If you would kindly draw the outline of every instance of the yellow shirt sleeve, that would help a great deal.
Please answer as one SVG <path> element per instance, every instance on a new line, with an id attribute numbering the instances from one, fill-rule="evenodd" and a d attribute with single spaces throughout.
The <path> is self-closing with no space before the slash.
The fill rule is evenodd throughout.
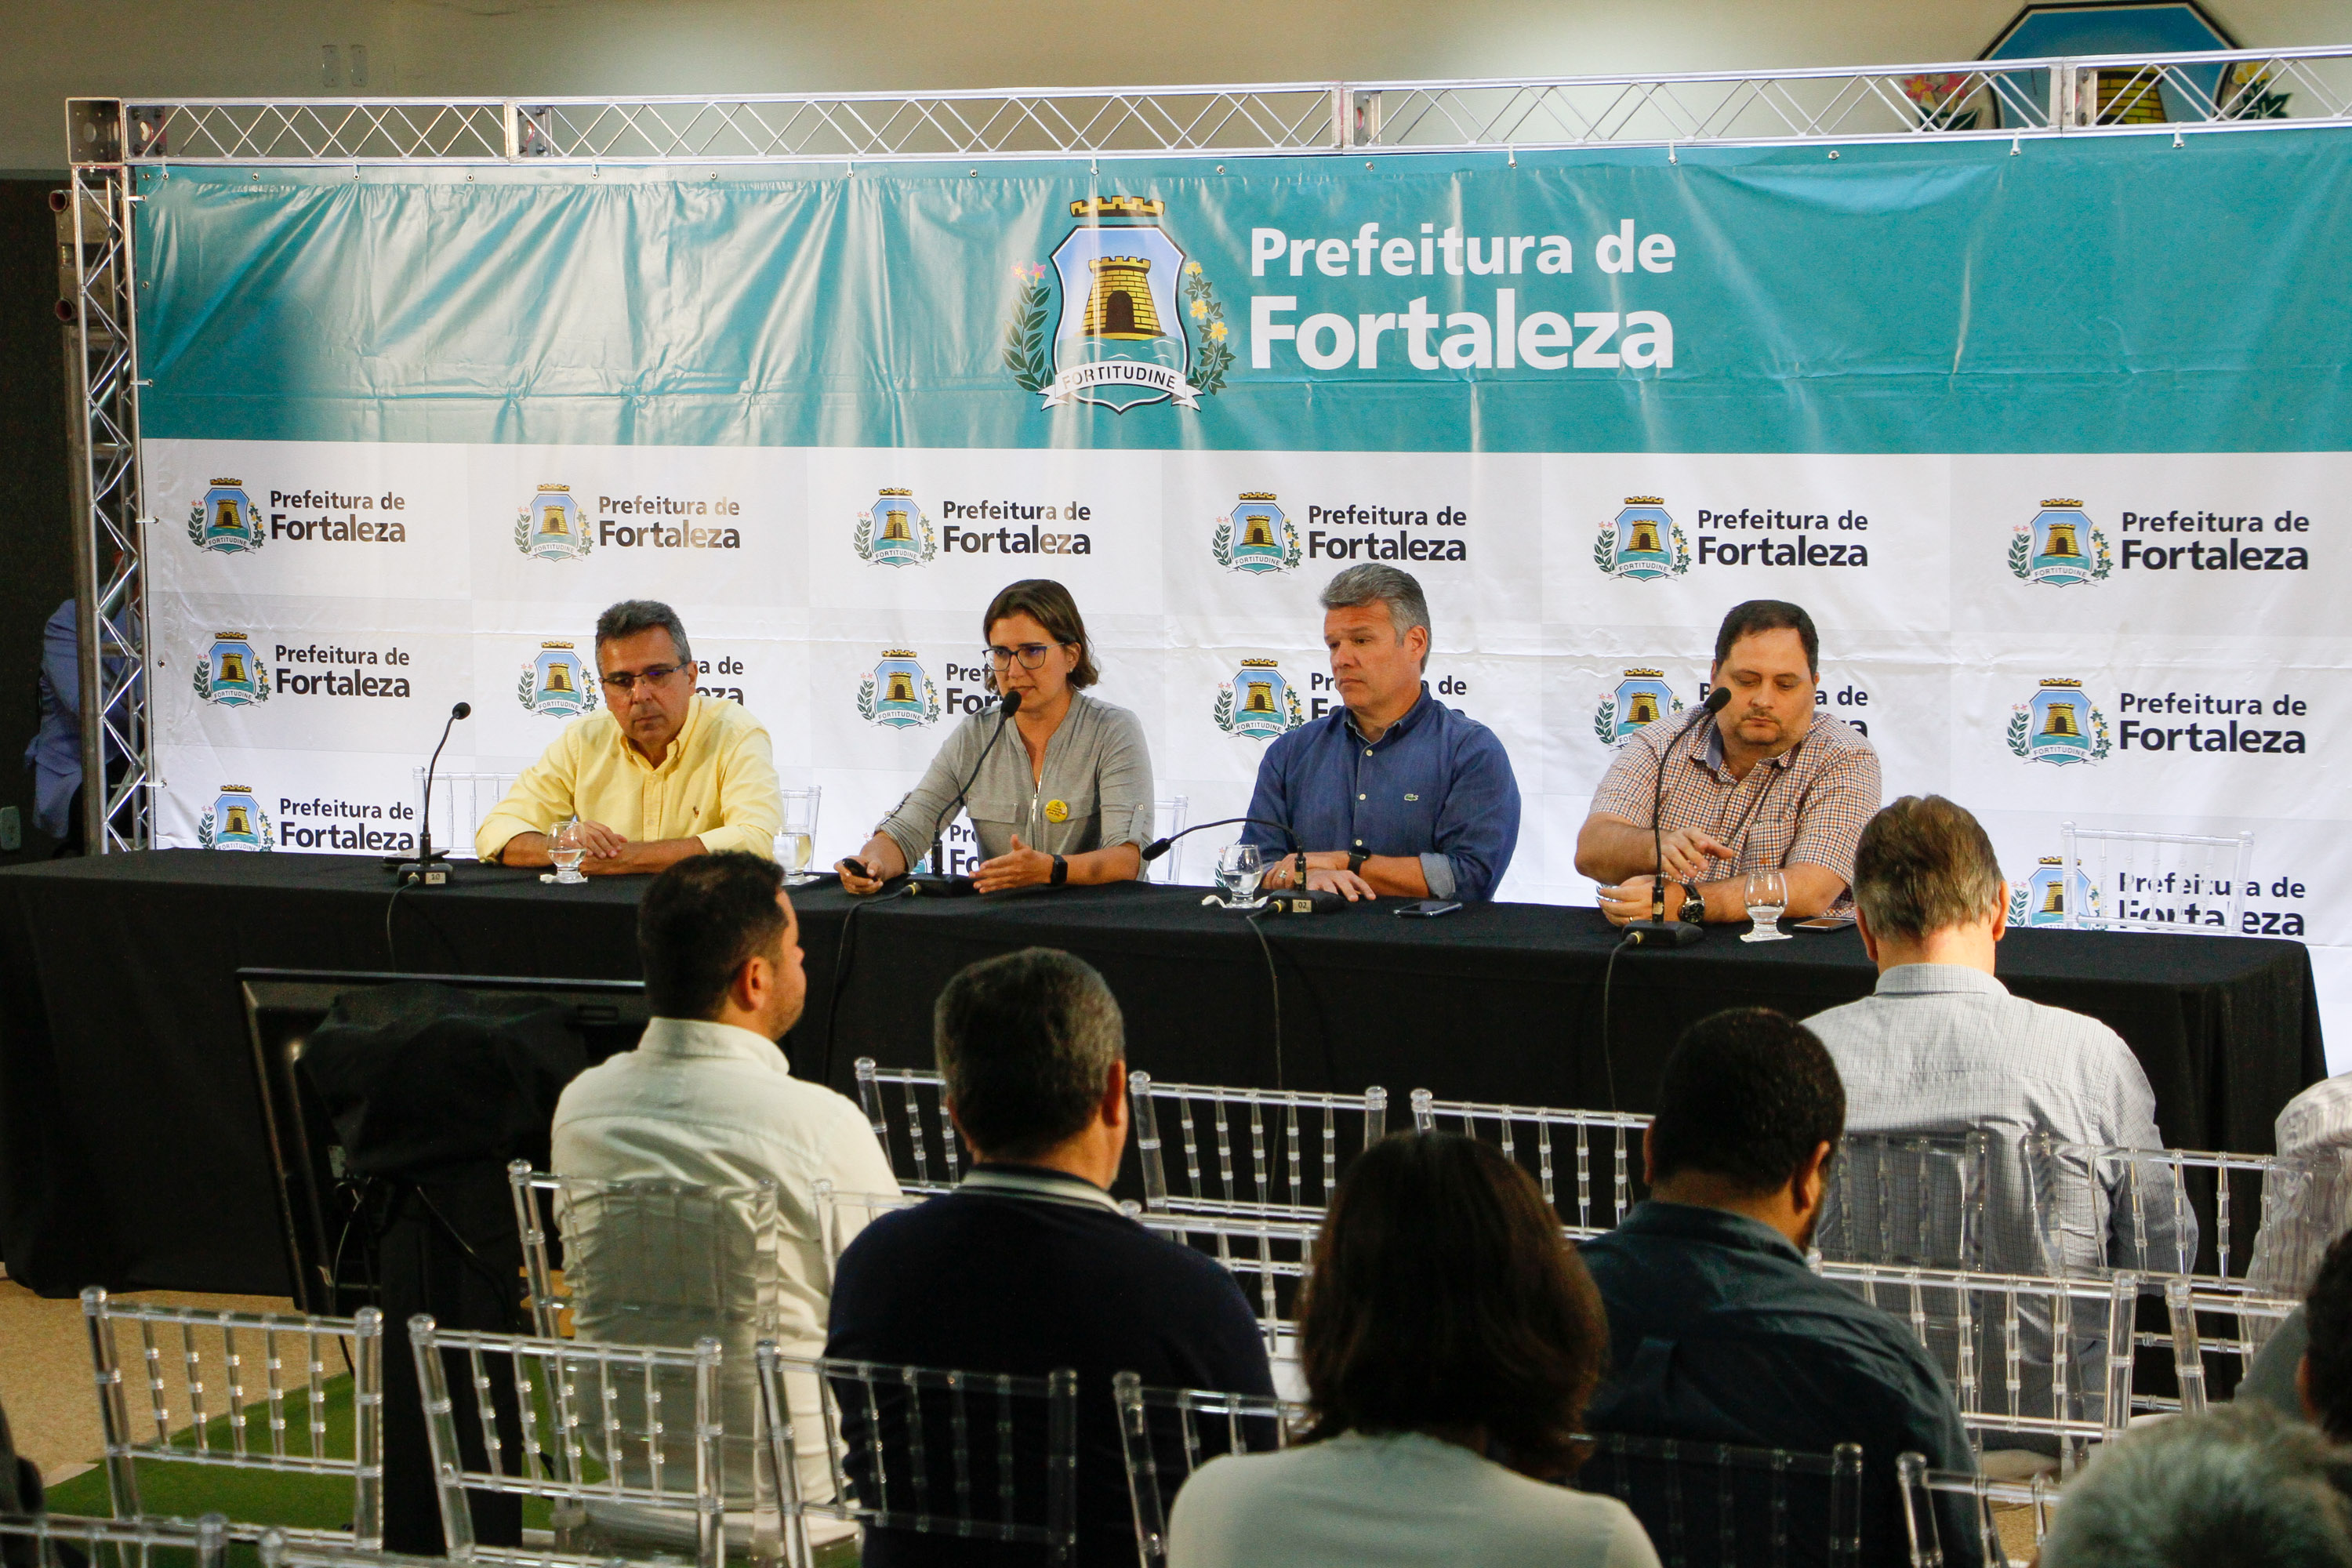
<path id="1" fill-rule="evenodd" d="M 771 738 L 761 725 L 750 723 L 721 751 L 718 763 L 719 773 L 716 805 L 719 826 L 698 834 L 707 851 L 743 850 L 772 858 L 782 816 L 779 779 L 773 763 Z"/>
<path id="2" fill-rule="evenodd" d="M 484 861 L 493 861 L 511 839 L 523 832 L 550 832 L 553 825 L 569 819 L 576 811 L 578 768 L 575 731 L 589 719 L 570 723 L 533 763 L 521 773 L 500 803 L 481 823 L 476 833 L 476 852 Z"/>

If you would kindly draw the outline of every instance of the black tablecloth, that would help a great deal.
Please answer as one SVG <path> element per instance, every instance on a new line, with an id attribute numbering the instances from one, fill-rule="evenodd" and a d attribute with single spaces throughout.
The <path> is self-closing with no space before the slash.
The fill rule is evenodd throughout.
<path id="1" fill-rule="evenodd" d="M 165 851 L 0 869 L 0 1252 L 12 1276 L 49 1295 L 91 1285 L 281 1294 L 287 1289 L 236 970 L 246 967 L 386 970 L 388 877 L 374 862 L 345 857 Z M 1282 1058 L 1276 1061 L 1266 952 L 1240 916 L 1200 907 L 1201 889 L 1123 886 L 975 899 L 870 901 L 859 914 L 829 1064 L 826 1029 L 845 919 L 856 902 L 821 884 L 796 894 L 810 986 L 808 1013 L 785 1044 L 796 1071 L 851 1093 L 854 1058 L 929 1065 L 930 1004 L 948 975 L 973 959 L 1034 943 L 1068 948 L 1099 966 L 1124 1006 L 1131 1064 L 1168 1080 L 1351 1090 L 1383 1084 L 1397 1109 L 1416 1087 L 1449 1098 L 1589 1108 L 1607 1103 L 1610 1068 L 1601 1047 L 1601 982 L 1615 936 L 1594 910 L 1527 905 L 1476 906 L 1434 922 L 1391 919 L 1392 900 L 1325 918 L 1261 921 L 1279 984 Z M 2019 994 L 2101 1017 L 2128 1040 L 2148 1072 L 2168 1143 L 2266 1152 L 2276 1110 L 2326 1068 L 2307 952 L 2285 941 L 2018 930 L 2000 947 L 2000 976 Z M 414 972 L 635 979 L 635 878 L 553 889 L 529 872 L 463 868 L 457 886 L 403 893 L 389 919 L 399 967 Z M 1853 931 L 1745 945 L 1720 930 L 1690 951 L 1625 953 L 1615 964 L 1610 1035 L 1618 1103 L 1648 1109 L 1664 1052 L 1687 1023 L 1728 1005 L 1771 1005 L 1801 1016 L 1868 993 L 1874 976 Z"/>

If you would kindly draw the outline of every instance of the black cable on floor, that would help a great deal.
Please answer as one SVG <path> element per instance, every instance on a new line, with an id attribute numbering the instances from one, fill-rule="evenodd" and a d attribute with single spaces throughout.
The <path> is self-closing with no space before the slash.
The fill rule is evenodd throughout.
<path id="1" fill-rule="evenodd" d="M 1612 1113 L 1618 1110 L 1618 1100 L 1613 1071 L 1613 1052 L 1611 1033 L 1611 1005 L 1614 967 L 1620 954 L 1634 943 L 1630 934 L 1612 949 L 1604 971 L 1604 983 L 1601 1013 L 1601 1042 L 1607 1088 L 1608 1108 Z"/>

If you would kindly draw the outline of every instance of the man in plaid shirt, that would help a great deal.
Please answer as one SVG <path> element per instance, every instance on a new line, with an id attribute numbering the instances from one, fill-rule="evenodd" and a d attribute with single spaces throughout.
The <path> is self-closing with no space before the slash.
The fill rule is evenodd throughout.
<path id="1" fill-rule="evenodd" d="M 1718 631 L 1708 686 L 1727 688 L 1731 700 L 1717 716 L 1661 718 L 1632 735 L 1601 783 L 1577 842 L 1576 868 L 1597 882 L 1600 907 L 1617 925 L 1652 914 L 1655 876 L 1663 869 L 1667 919 L 1727 921 L 1746 919 L 1745 878 L 1749 870 L 1772 867 L 1785 871 L 1789 917 L 1816 916 L 1846 902 L 1857 842 L 1881 801 L 1879 760 L 1864 736 L 1818 705 L 1818 635 L 1806 610 L 1787 602 L 1756 599 L 1732 608 Z M 1661 846 L 1654 847 L 1653 809 L 1664 768 Z"/>

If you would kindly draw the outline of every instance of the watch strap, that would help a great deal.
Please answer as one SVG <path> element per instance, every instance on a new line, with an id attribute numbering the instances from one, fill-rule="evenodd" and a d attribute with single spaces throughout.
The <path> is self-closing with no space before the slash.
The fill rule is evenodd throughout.
<path id="1" fill-rule="evenodd" d="M 1698 883 L 1695 879 L 1685 879 L 1681 884 L 1685 903 L 1679 918 L 1685 921 L 1704 921 L 1704 899 Z"/>
<path id="2" fill-rule="evenodd" d="M 1348 857 L 1348 868 L 1350 873 L 1360 874 L 1370 857 L 1360 850 L 1351 850 Z"/>
<path id="3" fill-rule="evenodd" d="M 1066 884 L 1068 868 L 1066 858 L 1060 854 L 1053 854 L 1049 885 L 1055 886 L 1062 886 Z"/>

